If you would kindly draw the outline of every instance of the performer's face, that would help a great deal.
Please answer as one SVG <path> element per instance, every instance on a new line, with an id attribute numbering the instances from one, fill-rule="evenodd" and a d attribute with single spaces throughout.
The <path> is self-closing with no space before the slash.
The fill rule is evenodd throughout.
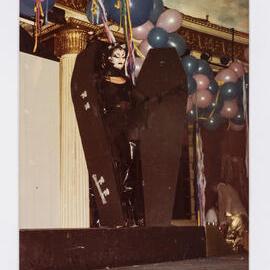
<path id="1" fill-rule="evenodd" d="M 112 53 L 111 57 L 109 57 L 109 61 L 113 64 L 114 68 L 121 70 L 124 67 L 126 59 L 126 54 L 125 50 L 120 48 L 116 48 Z"/>

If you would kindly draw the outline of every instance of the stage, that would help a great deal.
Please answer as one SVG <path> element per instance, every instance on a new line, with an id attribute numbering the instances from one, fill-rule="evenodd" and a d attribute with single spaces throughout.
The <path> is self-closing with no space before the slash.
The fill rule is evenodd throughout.
<path id="1" fill-rule="evenodd" d="M 20 270 L 45 270 L 49 269 L 62 270 L 85 270 L 109 267 L 115 267 L 137 265 L 155 263 L 176 261 L 197 258 L 201 258 L 206 256 L 206 241 L 204 227 L 142 227 L 111 229 L 68 229 L 46 230 L 20 230 Z"/>

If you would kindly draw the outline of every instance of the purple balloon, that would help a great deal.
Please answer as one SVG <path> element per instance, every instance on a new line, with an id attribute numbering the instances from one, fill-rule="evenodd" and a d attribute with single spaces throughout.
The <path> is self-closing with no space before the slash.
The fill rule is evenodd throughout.
<path id="1" fill-rule="evenodd" d="M 237 101 L 235 98 L 234 100 L 224 101 L 224 104 L 220 112 L 220 115 L 225 118 L 230 119 L 236 116 L 237 115 L 238 109 Z"/>
<path id="2" fill-rule="evenodd" d="M 139 74 L 143 64 L 144 60 L 143 58 L 136 57 L 135 60 L 135 77 L 137 78 Z"/>
<path id="3" fill-rule="evenodd" d="M 243 76 L 245 72 L 244 69 L 243 65 L 241 63 L 234 61 L 236 62 L 231 63 L 231 66 L 230 64 L 229 69 L 233 70 L 237 75 L 238 77 L 239 78 Z"/>
<path id="4" fill-rule="evenodd" d="M 152 22 L 148 20 L 147 22 L 137 27 L 133 28 L 133 36 L 135 39 L 142 40 L 147 39 L 148 34 L 150 31 L 150 30 L 154 28 L 154 26 Z"/>
<path id="5" fill-rule="evenodd" d="M 223 84 L 229 82 L 236 82 L 238 81 L 238 77 L 236 73 L 232 70 L 228 68 L 227 68 L 225 69 L 224 69 L 219 72 L 218 73 L 215 78 L 216 80 L 217 81 L 222 83 L 220 84 Z"/>
<path id="6" fill-rule="evenodd" d="M 240 131 L 244 129 L 245 125 L 246 124 L 241 125 L 237 125 L 231 122 L 230 123 L 230 129 L 234 131 Z"/>
<path id="7" fill-rule="evenodd" d="M 196 91 L 192 96 L 192 101 L 195 106 L 195 104 L 200 108 L 207 108 L 209 106 L 213 99 L 213 96 L 209 90 L 203 89 L 199 91 Z"/>
<path id="8" fill-rule="evenodd" d="M 149 50 L 153 48 L 152 47 L 148 42 L 146 38 L 145 40 L 142 41 L 139 47 L 139 49 L 144 56 L 146 57 L 148 53 Z"/>
<path id="9" fill-rule="evenodd" d="M 192 77 L 195 79 L 195 80 L 197 84 L 197 88 L 198 90 L 202 90 L 207 89 L 210 83 L 210 81 L 206 75 L 201 74 L 197 74 Z"/>
<path id="10" fill-rule="evenodd" d="M 178 30 L 182 24 L 183 19 L 182 14 L 178 11 L 174 9 L 168 9 L 162 13 L 158 19 L 156 26 L 157 27 L 163 28 L 165 30 L 169 33 L 170 33 L 174 32 Z"/>

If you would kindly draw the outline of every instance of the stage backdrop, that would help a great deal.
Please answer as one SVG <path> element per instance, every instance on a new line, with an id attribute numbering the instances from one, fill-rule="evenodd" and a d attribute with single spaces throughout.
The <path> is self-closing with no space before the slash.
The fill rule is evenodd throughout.
<path id="1" fill-rule="evenodd" d="M 59 98 L 59 63 L 20 52 L 20 104 L 19 142 L 20 146 L 19 165 L 19 216 L 20 228 L 60 228 L 60 165 L 60 153 Z M 15 105 L 9 100 L 11 109 Z"/>

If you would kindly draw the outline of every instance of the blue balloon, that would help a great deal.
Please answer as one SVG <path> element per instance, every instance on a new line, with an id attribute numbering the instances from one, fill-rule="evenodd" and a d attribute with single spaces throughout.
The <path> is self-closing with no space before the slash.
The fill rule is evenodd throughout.
<path id="1" fill-rule="evenodd" d="M 196 92 L 197 87 L 197 83 L 195 79 L 191 76 L 187 76 L 187 80 L 188 94 L 190 95 Z"/>
<path id="2" fill-rule="evenodd" d="M 232 123 L 233 121 L 233 123 L 238 125 L 242 125 L 246 122 L 245 121 L 244 113 L 241 109 L 234 118 L 230 119 Z"/>
<path id="3" fill-rule="evenodd" d="M 214 114 L 218 113 L 222 109 L 224 102 L 222 99 L 218 99 L 217 103 L 216 101 L 211 102 L 209 106 L 206 108 L 200 108 L 199 111 L 200 115 L 205 116 L 203 117 L 208 117 L 214 110 Z"/>
<path id="4" fill-rule="evenodd" d="M 193 108 L 189 111 L 187 113 L 187 115 L 186 115 L 189 122 L 193 122 L 196 121 L 197 114 L 196 109 L 196 108 L 194 105 Z"/>
<path id="5" fill-rule="evenodd" d="M 33 17 L 35 16 L 34 8 L 36 1 L 34 0 L 20 0 L 20 13 L 22 16 Z M 46 7 L 48 10 L 52 9 L 56 1 L 57 0 L 46 0 L 41 3 L 42 5 L 43 10 L 45 13 Z"/>
<path id="6" fill-rule="evenodd" d="M 91 0 L 87 3 L 86 10 L 86 15 L 88 19 L 92 24 L 97 25 L 101 24 L 103 23 L 101 13 L 101 11 L 98 6 L 97 9 L 96 14 L 93 14 L 92 9 L 92 5 L 93 1 Z"/>
<path id="7" fill-rule="evenodd" d="M 164 29 L 157 27 L 155 27 L 149 32 L 148 37 L 148 43 L 154 48 L 160 48 L 167 47 L 168 38 L 168 34 Z"/>
<path id="8" fill-rule="evenodd" d="M 143 24 L 148 20 L 153 7 L 153 0 L 130 0 L 130 11 L 132 27 L 136 27 Z M 108 17 L 114 21 L 119 24 L 120 22 L 120 13 L 121 15 L 120 9 L 119 0 L 106 0 L 107 4 L 107 8 Z"/>
<path id="9" fill-rule="evenodd" d="M 214 114 L 214 115 L 206 120 L 204 120 L 202 124 L 205 129 L 210 130 L 215 130 L 220 127 L 220 126 L 222 123 L 222 119 L 220 115 L 216 114 Z"/>
<path id="10" fill-rule="evenodd" d="M 223 100 L 231 100 L 235 98 L 240 92 L 239 84 L 238 83 L 228 82 L 221 86 L 220 91 L 220 95 Z"/>
<path id="11" fill-rule="evenodd" d="M 165 12 L 165 8 L 162 0 L 153 0 L 153 7 L 149 17 L 149 20 L 154 24 L 156 23 L 159 17 L 164 10 Z"/>
<path id="12" fill-rule="evenodd" d="M 196 71 L 197 73 L 198 65 L 198 60 L 194 57 L 190 55 L 186 56 L 182 59 L 182 64 L 185 71 L 187 75 L 191 75 L 192 76 Z"/>
<path id="13" fill-rule="evenodd" d="M 206 76 L 210 78 L 214 78 L 213 72 L 208 62 L 207 61 L 200 59 L 202 60 L 198 60 L 198 68 L 197 73 L 200 74 L 206 75 Z"/>
<path id="14" fill-rule="evenodd" d="M 168 34 L 168 47 L 174 47 L 176 50 L 179 56 L 182 56 L 186 52 L 187 46 L 185 41 L 182 36 L 177 33 L 172 33 Z"/>
<path id="15" fill-rule="evenodd" d="M 208 89 L 212 94 L 216 94 L 219 88 L 218 83 L 214 80 L 210 81 L 210 83 Z"/>

